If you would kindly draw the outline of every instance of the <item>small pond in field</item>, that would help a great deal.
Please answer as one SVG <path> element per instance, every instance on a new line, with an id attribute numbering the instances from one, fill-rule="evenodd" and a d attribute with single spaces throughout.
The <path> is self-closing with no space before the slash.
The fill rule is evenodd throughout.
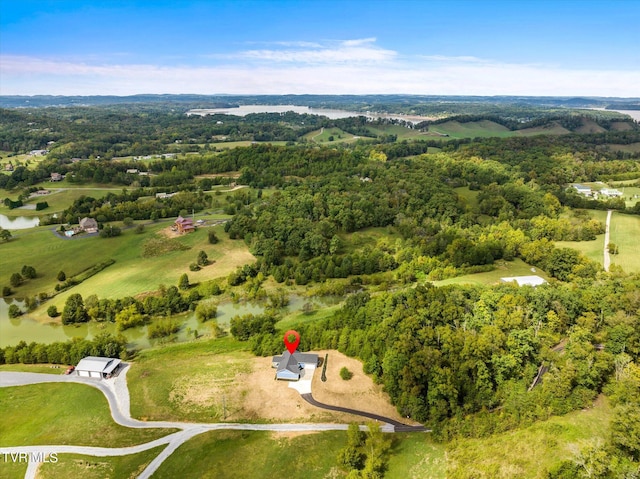
<path id="1" fill-rule="evenodd" d="M 25 217 L 21 216 L 15 217 L 8 217 L 5 215 L 0 214 L 0 227 L 11 230 L 26 229 L 34 227 L 39 225 L 40 221 L 39 217 Z"/>
<path id="2" fill-rule="evenodd" d="M 20 300 L 0 299 L 0 348 L 16 344 L 20 341 L 43 343 L 47 344 L 59 341 L 65 341 L 75 337 L 85 339 L 91 339 L 102 332 L 117 333 L 116 324 L 109 322 L 92 322 L 69 325 L 61 325 L 59 318 L 46 322 L 35 321 L 26 313 L 17 318 L 9 318 L 8 312 L 10 304 L 15 304 L 24 311 L 24 303 Z M 226 301 L 218 304 L 216 320 L 223 329 L 228 330 L 231 318 L 238 315 L 263 313 L 266 307 L 266 302 L 235 302 Z M 198 336 L 209 335 L 212 331 L 212 324 L 199 322 L 193 312 L 172 316 L 181 323 L 180 331 L 170 340 L 180 342 L 193 339 L 197 330 Z M 145 349 L 167 341 L 167 338 L 148 339 L 147 332 L 147 325 L 124 330 L 122 334 L 130 341 L 129 347 L 133 349 Z M 296 295 L 290 295 L 288 305 L 282 313 L 290 313 L 302 310 L 304 304 L 312 300 Z M 312 299 L 315 304 L 326 305 L 337 304 L 342 298 L 327 297 Z"/>

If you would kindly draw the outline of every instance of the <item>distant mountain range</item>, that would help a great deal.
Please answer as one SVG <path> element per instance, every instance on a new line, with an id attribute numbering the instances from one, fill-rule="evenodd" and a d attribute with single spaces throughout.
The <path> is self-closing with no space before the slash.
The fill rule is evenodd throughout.
<path id="1" fill-rule="evenodd" d="M 414 95 L 223 95 L 165 94 L 167 95 L 141 94 L 129 96 L 59 96 L 47 95 L 25 96 L 0 96 L 0 107 L 9 108 L 28 108 L 140 104 L 175 104 L 181 107 L 202 108 L 226 108 L 240 105 L 259 104 L 288 104 L 315 107 L 356 109 L 363 111 L 378 105 L 388 105 L 403 106 L 440 103 L 448 104 L 459 103 L 506 105 L 518 105 L 545 108 L 601 108 L 623 110 L 640 110 L 640 98 L 569 97 L 490 96 L 436 96 Z"/>

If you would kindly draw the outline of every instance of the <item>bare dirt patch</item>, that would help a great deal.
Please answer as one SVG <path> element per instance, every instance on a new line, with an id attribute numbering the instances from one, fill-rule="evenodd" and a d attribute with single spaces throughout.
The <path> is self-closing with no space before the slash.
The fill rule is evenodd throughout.
<path id="1" fill-rule="evenodd" d="M 373 413 L 387 417 L 409 424 L 415 424 L 400 415 L 390 401 L 388 394 L 383 391 L 382 385 L 375 384 L 372 379 L 363 372 L 360 360 L 348 357 L 337 351 L 320 351 L 319 354 L 323 359 L 328 352 L 328 359 L 326 372 L 327 382 L 321 382 L 321 367 L 314 377 L 312 385 L 312 391 L 314 398 L 318 401 L 326 404 L 340 406 Z M 349 380 L 343 380 L 340 376 L 339 372 L 342 367 L 346 367 L 354 376 Z"/>

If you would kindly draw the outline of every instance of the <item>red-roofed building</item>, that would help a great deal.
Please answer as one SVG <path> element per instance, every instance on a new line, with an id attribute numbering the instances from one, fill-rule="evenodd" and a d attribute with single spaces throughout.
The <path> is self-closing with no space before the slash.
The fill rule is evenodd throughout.
<path id="1" fill-rule="evenodd" d="M 186 218 L 180 216 L 175 220 L 175 225 L 179 233 L 189 233 L 195 231 L 195 227 L 194 227 L 192 219 Z"/>

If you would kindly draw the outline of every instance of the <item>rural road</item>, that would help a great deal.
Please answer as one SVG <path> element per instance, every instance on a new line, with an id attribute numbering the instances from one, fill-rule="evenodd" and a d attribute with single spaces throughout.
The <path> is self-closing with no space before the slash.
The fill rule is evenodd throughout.
<path id="1" fill-rule="evenodd" d="M 610 255 L 608 250 L 608 246 L 610 242 L 610 225 L 612 214 L 612 210 L 608 210 L 607 215 L 605 230 L 604 245 L 604 257 L 603 264 L 604 270 L 608 272 L 610 267 Z"/>
<path id="2" fill-rule="evenodd" d="M 181 430 L 156 440 L 134 446 L 115 448 L 62 445 L 0 447 L 0 454 L 30 453 L 72 453 L 96 456 L 119 456 L 137 453 L 162 445 L 167 445 L 163 451 L 146 467 L 138 477 L 144 479 L 149 478 L 172 453 L 185 442 L 197 435 L 208 431 L 221 430 L 241 430 L 289 432 L 347 430 L 348 424 L 294 423 L 266 424 L 232 423 L 195 423 L 164 421 L 140 421 L 132 418 L 130 414 L 130 399 L 126 379 L 130 365 L 126 364 L 116 377 L 102 381 L 84 377 L 36 373 L 4 371 L 0 372 L 0 387 L 8 387 L 35 384 L 60 382 L 84 384 L 99 389 L 107 399 L 114 422 L 125 427 L 136 428 L 175 428 Z M 385 432 L 418 431 L 428 431 L 422 427 L 408 426 L 388 418 L 336 406 L 328 406 L 314 400 L 309 393 L 301 396 L 311 404 L 327 409 L 357 414 L 387 423 L 380 429 Z M 36 478 L 39 462 L 30 462 L 24 479 Z"/>

